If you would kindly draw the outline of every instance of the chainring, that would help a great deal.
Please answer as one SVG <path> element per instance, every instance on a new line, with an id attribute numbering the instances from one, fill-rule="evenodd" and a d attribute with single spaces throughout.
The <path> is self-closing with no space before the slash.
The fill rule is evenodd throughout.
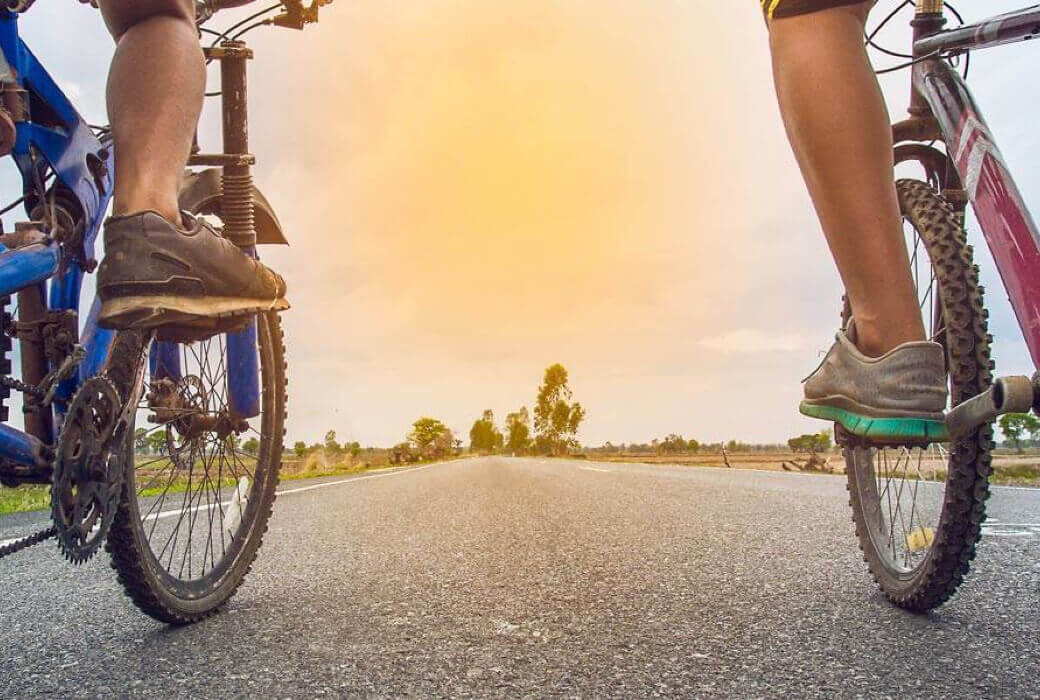
<path id="1" fill-rule="evenodd" d="M 107 535 L 115 514 L 123 481 L 123 465 L 121 459 L 112 456 L 113 441 L 123 407 L 115 387 L 108 379 L 98 376 L 86 380 L 70 402 L 58 441 L 53 471 L 51 501 L 53 522 L 56 529 L 59 547 L 69 561 L 78 565 L 88 560 L 99 550 Z"/>

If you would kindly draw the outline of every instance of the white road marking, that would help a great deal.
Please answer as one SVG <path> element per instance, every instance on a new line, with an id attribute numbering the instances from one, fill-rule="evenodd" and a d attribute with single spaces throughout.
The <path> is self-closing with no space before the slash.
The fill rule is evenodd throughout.
<path id="1" fill-rule="evenodd" d="M 1033 531 L 1014 530 L 1010 531 L 1000 531 L 984 526 L 982 529 L 982 536 L 986 538 L 999 537 L 1007 538 L 1034 537 L 1038 534 Z"/>
<path id="2" fill-rule="evenodd" d="M 358 481 L 386 477 L 406 473 L 412 473 L 443 465 L 457 463 L 466 460 L 453 460 L 446 462 L 440 462 L 419 467 L 410 467 L 388 468 L 373 471 L 382 472 L 369 475 L 339 480 L 292 489 L 287 489 L 275 492 L 277 496 L 281 496 L 335 486 Z M 181 515 L 182 509 L 165 511 L 145 517 L 145 521 L 161 519 Z M 217 506 L 217 503 L 197 506 L 194 510 L 209 510 Z M 17 542 L 20 538 L 0 541 L 0 547 Z M 222 502 L 220 506 L 227 506 L 231 502 Z"/>
<path id="3" fill-rule="evenodd" d="M 608 469 L 604 469 L 592 467 L 583 466 L 578 468 L 582 469 L 581 470 L 598 472 L 603 473 L 610 473 L 614 470 Z"/>
<path id="4" fill-rule="evenodd" d="M 387 477 L 400 473 L 420 471 L 445 464 L 456 462 L 462 460 L 453 460 L 453 462 L 441 462 L 420 467 L 410 467 L 392 468 L 388 470 L 379 470 L 381 473 L 339 480 L 292 489 L 276 491 L 276 496 L 281 496 L 309 491 L 363 480 Z M 182 514 L 182 509 L 161 512 L 145 518 L 145 520 L 154 520 L 176 516 Z M 218 504 L 198 505 L 194 510 L 211 509 Z M 219 503 L 223 507 L 229 505 L 230 502 Z"/>
<path id="5" fill-rule="evenodd" d="M 1040 523 L 1004 523 L 994 519 L 989 519 L 982 527 L 982 533 L 984 537 L 1035 537 L 1040 535 Z"/>
<path id="6" fill-rule="evenodd" d="M 368 475 L 307 486 L 294 489 L 288 489 L 277 492 L 278 496 L 303 492 L 358 481 L 370 479 L 382 478 L 403 473 L 412 473 L 447 464 L 456 463 L 464 460 L 453 460 L 449 462 L 440 462 L 420 467 L 406 467 L 389 470 L 378 470 L 384 473 L 372 474 Z"/>

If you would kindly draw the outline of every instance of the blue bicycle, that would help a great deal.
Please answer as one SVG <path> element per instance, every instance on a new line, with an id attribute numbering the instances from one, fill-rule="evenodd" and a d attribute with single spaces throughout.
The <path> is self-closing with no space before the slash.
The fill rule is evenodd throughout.
<path id="1" fill-rule="evenodd" d="M 51 528 L 1 549 L 0 557 L 54 536 L 70 562 L 84 563 L 105 545 L 121 583 L 138 608 L 161 621 L 184 625 L 211 614 L 233 595 L 254 561 L 271 513 L 283 450 L 286 372 L 284 340 L 277 312 L 259 313 L 230 329 L 214 328 L 210 337 L 178 337 L 176 332 L 109 331 L 98 327 L 99 302 L 95 298 L 81 324 L 81 283 L 97 266 L 95 243 L 113 191 L 110 129 L 88 125 L 18 35 L 18 21 L 34 0 L 4 0 L 0 10 L 0 155 L 11 155 L 22 177 L 23 195 L 0 214 L 22 208 L 28 218 L 0 237 L 0 480 L 3 488 L 35 483 L 51 485 Z M 180 206 L 221 226 L 225 236 L 254 255 L 258 244 L 286 243 L 272 207 L 252 183 L 247 130 L 246 63 L 253 55 L 240 36 L 257 26 L 272 25 L 300 29 L 317 19 L 318 8 L 332 0 L 283 0 L 219 33 L 201 26 L 220 9 L 247 4 L 250 0 L 202 0 L 196 7 L 200 32 L 217 36 L 204 50 L 208 61 L 221 62 L 222 153 L 193 153 L 185 179 Z M 14 390 L 23 394 L 24 431 L 9 425 L 6 401 Z M 11 376 L 13 340 L 19 343 L 20 380 Z"/>

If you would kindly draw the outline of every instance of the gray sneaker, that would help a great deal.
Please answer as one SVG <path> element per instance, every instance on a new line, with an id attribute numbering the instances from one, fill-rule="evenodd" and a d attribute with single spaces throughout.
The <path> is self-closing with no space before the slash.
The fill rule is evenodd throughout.
<path id="1" fill-rule="evenodd" d="M 155 212 L 148 211 L 130 215 L 110 218 L 105 225 L 105 255 L 98 272 L 98 293 L 102 302 L 99 323 L 102 327 L 122 329 L 178 329 L 176 334 L 186 339 L 199 338 L 239 325 L 256 312 L 285 310 L 289 306 L 285 299 L 286 285 L 281 277 L 225 239 L 202 219 L 185 216 L 185 228 L 178 227 Z"/>
<path id="2" fill-rule="evenodd" d="M 944 349 L 940 344 L 928 341 L 906 343 L 877 358 L 867 357 L 856 347 L 854 325 L 850 322 L 848 329 L 837 334 L 836 341 L 819 366 L 805 381 L 801 414 L 835 422 L 854 435 L 880 442 L 921 441 L 942 441 L 947 439 L 944 411 L 948 396 Z"/>

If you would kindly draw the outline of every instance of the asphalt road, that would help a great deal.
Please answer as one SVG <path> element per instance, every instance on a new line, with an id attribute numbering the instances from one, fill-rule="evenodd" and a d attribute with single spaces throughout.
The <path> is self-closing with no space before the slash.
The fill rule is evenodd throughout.
<path id="1" fill-rule="evenodd" d="M 480 459 L 366 477 L 280 496 L 268 536 L 252 575 L 224 612 L 192 628 L 166 628 L 139 614 L 122 595 L 102 555 L 78 570 L 62 562 L 51 543 L 0 562 L 0 696 L 306 697 L 351 695 L 488 696 L 798 695 L 970 697 L 1040 696 L 1040 491 L 996 488 L 989 512 L 996 521 L 982 544 L 972 576 L 955 598 L 936 613 L 918 617 L 893 608 L 875 591 L 854 544 L 842 477 L 527 459 Z M 0 518 L 0 541 L 28 532 L 41 516 Z M 284 491 L 309 485 L 290 481 Z"/>

